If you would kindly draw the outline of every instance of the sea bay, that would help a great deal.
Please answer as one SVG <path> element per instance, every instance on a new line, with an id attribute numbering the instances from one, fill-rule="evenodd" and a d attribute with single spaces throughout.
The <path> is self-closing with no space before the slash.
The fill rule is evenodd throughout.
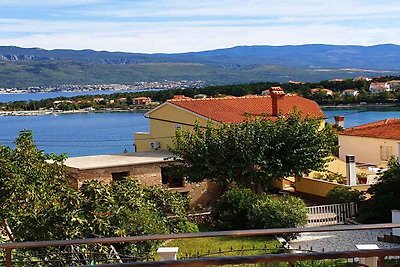
<path id="1" fill-rule="evenodd" d="M 48 153 L 52 152 L 60 154 L 65 153 L 69 156 L 74 156 L 123 153 L 125 149 L 129 152 L 134 152 L 134 146 L 133 133 L 138 132 L 149 131 L 149 119 L 145 118 L 143 112 L 110 112 L 108 113 L 66 114 L 56 116 L 52 115 L 34 116 L 0 116 L 0 144 L 10 146 L 21 130 L 25 129 L 32 130 L 38 147 Z M 345 115 L 345 128 L 389 118 L 400 118 L 400 107 L 390 108 L 385 108 L 356 108 L 324 109 L 328 122 L 334 123 L 334 115 Z"/>

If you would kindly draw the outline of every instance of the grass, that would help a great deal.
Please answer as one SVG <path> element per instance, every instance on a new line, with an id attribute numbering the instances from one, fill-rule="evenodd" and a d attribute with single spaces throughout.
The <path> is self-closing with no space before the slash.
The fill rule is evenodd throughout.
<path id="1" fill-rule="evenodd" d="M 255 237 L 216 237 L 202 238 L 182 239 L 167 241 L 162 247 L 179 247 L 178 258 L 205 256 L 216 257 L 229 256 L 258 255 L 268 253 L 277 253 L 280 243 L 271 237 L 263 236 L 259 236 Z"/>

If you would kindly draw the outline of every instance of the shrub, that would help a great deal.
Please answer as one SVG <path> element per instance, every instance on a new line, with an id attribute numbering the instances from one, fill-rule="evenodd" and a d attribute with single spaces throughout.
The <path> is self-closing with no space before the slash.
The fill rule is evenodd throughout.
<path id="1" fill-rule="evenodd" d="M 288 196 L 283 198 L 273 198 L 265 194 L 261 195 L 257 195 L 249 190 L 243 189 L 235 189 L 227 191 L 215 205 L 212 211 L 212 215 L 218 228 L 225 229 L 240 229 L 294 227 L 301 226 L 306 223 L 307 215 L 307 211 L 305 203 L 300 199 L 292 196 Z"/>
<path id="2" fill-rule="evenodd" d="M 251 190 L 245 189 L 233 189 L 228 191 L 223 194 L 218 202 L 213 206 L 212 211 L 212 215 L 213 219 L 218 227 L 225 230 L 232 229 L 243 229 L 247 228 L 249 224 L 248 217 L 248 212 L 251 207 L 255 202 L 257 198 L 255 194 Z"/>
<path id="3" fill-rule="evenodd" d="M 266 195 L 263 195 L 254 203 L 249 211 L 248 215 L 250 223 L 251 228 L 284 228 L 302 226 L 306 223 L 307 219 L 307 209 L 305 203 L 300 199 L 296 197 L 291 196 L 287 196 L 281 199 L 272 198 Z"/>
<path id="4" fill-rule="evenodd" d="M 326 196 L 329 204 L 347 203 L 354 202 L 359 202 L 365 199 L 365 193 L 348 187 L 341 186 L 337 186 L 330 190 Z"/>
<path id="5" fill-rule="evenodd" d="M 198 228 L 197 224 L 190 222 L 186 220 L 181 220 L 171 220 L 170 225 L 169 223 L 172 233 L 195 233 L 199 232 L 199 228 Z"/>

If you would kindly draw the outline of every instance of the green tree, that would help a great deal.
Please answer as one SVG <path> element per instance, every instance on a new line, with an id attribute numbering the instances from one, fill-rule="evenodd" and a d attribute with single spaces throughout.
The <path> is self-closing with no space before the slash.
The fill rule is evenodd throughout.
<path id="1" fill-rule="evenodd" d="M 177 130 L 173 145 L 169 149 L 177 162 L 172 168 L 177 172 L 185 175 L 187 180 L 191 182 L 200 182 L 206 179 L 219 182 L 226 188 L 233 183 L 239 186 L 252 189 L 254 191 L 265 190 L 273 180 L 291 176 L 300 176 L 314 170 L 324 169 L 327 158 L 335 147 L 336 134 L 328 124 L 325 128 L 320 128 L 320 120 L 312 119 L 302 119 L 300 115 L 293 113 L 286 117 L 281 117 L 274 121 L 262 118 L 258 119 L 249 119 L 242 123 L 238 124 L 209 125 L 204 128 L 197 125 L 192 131 Z"/>
<path id="2" fill-rule="evenodd" d="M 16 241 L 29 241 L 120 236 L 174 233 L 189 229 L 196 230 L 187 220 L 187 199 L 181 195 L 161 188 L 145 187 L 139 184 L 136 180 L 129 178 L 106 185 L 94 181 L 84 184 L 79 191 L 70 187 L 63 161 L 64 155 L 46 154 L 37 148 L 34 142 L 30 131 L 22 131 L 15 142 L 15 150 L 8 147 L 0 146 L 0 220 L 11 228 L 10 238 Z M 154 250 L 155 242 L 143 242 L 136 244 L 118 244 L 114 246 L 118 252 L 131 255 L 138 258 L 143 258 Z M 26 251 L 40 257 L 37 253 L 46 254 L 46 259 L 53 258 L 63 258 L 61 251 L 55 248 L 50 248 L 43 251 Z M 93 245 L 89 246 L 80 246 L 81 251 L 106 252 L 111 248 L 107 246 Z"/>
<path id="3" fill-rule="evenodd" d="M 76 237 L 81 234 L 78 230 L 81 222 L 79 209 L 80 201 L 79 193 L 69 186 L 64 167 L 62 163 L 64 156 L 48 155 L 42 151 L 38 150 L 32 138 L 32 132 L 23 130 L 15 142 L 15 150 L 8 147 L 0 146 L 0 218 L 7 221 L 17 241 L 59 239 L 63 239 Z M 47 164 L 49 160 L 55 164 Z"/>

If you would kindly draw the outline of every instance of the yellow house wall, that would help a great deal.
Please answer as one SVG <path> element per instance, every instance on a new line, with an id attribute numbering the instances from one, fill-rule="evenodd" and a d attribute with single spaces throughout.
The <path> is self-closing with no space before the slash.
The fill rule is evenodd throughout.
<path id="1" fill-rule="evenodd" d="M 296 192 L 303 193 L 320 197 L 326 197 L 327 193 L 331 190 L 336 186 L 349 187 L 349 186 L 321 180 L 309 178 L 298 178 L 297 177 L 295 186 Z M 369 187 L 369 185 L 358 185 L 350 187 L 354 189 L 361 191 L 366 191 Z"/>
<path id="2" fill-rule="evenodd" d="M 172 104 L 167 104 L 155 110 L 149 114 L 150 124 L 150 133 L 135 133 L 134 140 L 137 152 L 148 151 L 152 151 L 151 142 L 156 141 L 160 142 L 160 150 L 166 150 L 172 143 L 173 136 L 175 136 L 176 126 L 180 123 L 183 130 L 190 130 L 197 121 L 200 126 L 207 126 L 207 120 L 200 116 L 180 108 Z"/>
<path id="3" fill-rule="evenodd" d="M 382 146 L 388 146 L 392 147 L 392 151 L 394 156 L 399 157 L 398 148 L 398 141 L 396 140 L 375 138 L 339 135 L 339 158 L 345 161 L 345 155 L 355 155 L 356 162 L 378 164 L 383 161 L 381 160 L 380 147 Z"/>

